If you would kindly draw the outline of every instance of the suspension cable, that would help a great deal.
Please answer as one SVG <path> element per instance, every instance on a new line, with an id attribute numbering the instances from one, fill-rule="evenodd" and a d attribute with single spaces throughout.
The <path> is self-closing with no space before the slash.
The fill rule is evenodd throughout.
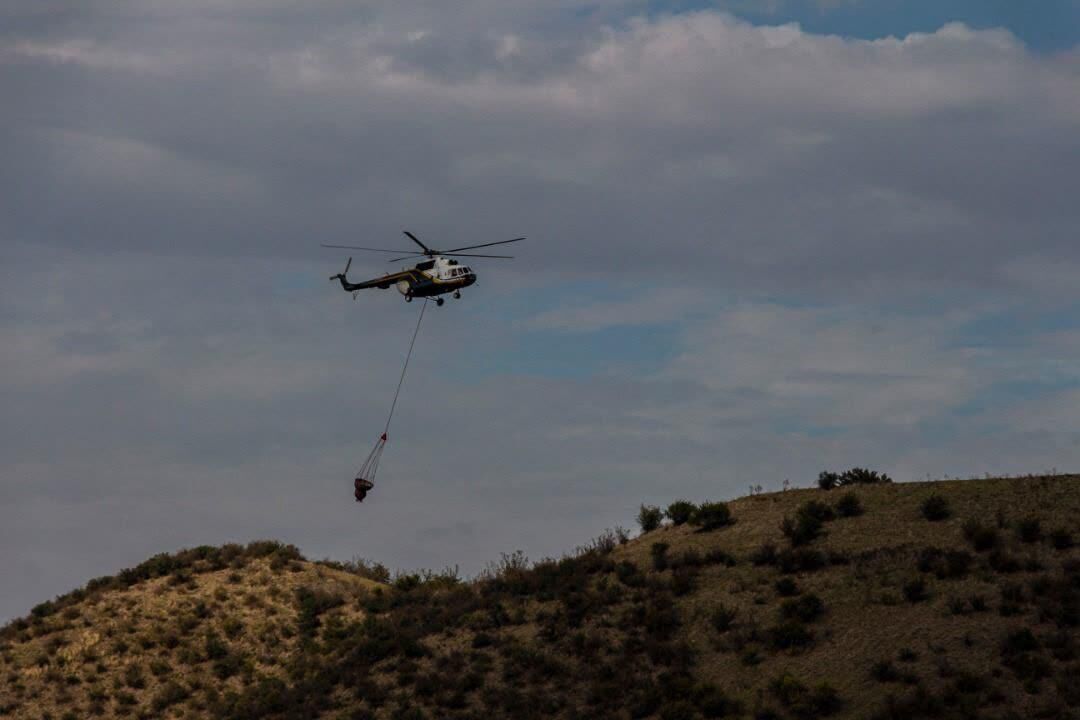
<path id="1" fill-rule="evenodd" d="M 400 377 L 393 398 L 392 404 L 388 415 L 383 434 L 384 438 L 387 436 L 391 422 L 411 357 L 421 324 L 428 302 L 425 297 L 411 340 Z"/>

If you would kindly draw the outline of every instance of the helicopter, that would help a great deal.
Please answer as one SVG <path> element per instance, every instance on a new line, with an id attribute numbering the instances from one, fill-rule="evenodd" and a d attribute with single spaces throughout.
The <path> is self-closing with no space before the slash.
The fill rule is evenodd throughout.
<path id="1" fill-rule="evenodd" d="M 459 251 L 469 250 L 517 242 L 527 238 L 522 237 L 477 245 L 454 248 L 449 250 L 436 250 L 427 246 L 408 230 L 402 232 L 421 248 L 421 252 L 356 246 L 321 244 L 325 248 L 349 249 L 403 255 L 388 261 L 395 262 L 421 257 L 425 258 L 413 267 L 366 281 L 354 283 L 348 281 L 347 274 L 353 258 L 349 257 L 343 272 L 330 277 L 330 281 L 339 280 L 345 292 L 352 292 L 354 299 L 359 290 L 372 288 L 387 289 L 394 285 L 409 303 L 416 297 L 434 297 L 437 307 L 444 304 L 443 294 L 451 293 L 455 299 L 461 299 L 461 289 L 476 283 L 476 275 L 472 268 L 459 262 L 456 257 L 473 257 L 510 259 L 514 256 L 465 253 Z"/>

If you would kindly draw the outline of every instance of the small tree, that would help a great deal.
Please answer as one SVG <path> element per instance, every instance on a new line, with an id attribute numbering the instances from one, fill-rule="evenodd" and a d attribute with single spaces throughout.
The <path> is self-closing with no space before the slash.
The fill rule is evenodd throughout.
<path id="1" fill-rule="evenodd" d="M 697 509 L 694 504 L 684 500 L 677 500 L 669 505 L 666 511 L 667 518 L 671 520 L 674 525 L 681 525 L 691 520 Z"/>
<path id="2" fill-rule="evenodd" d="M 663 514 L 659 507 L 641 504 L 637 518 L 637 521 L 643 533 L 647 533 L 659 528 L 663 518 Z"/>
<path id="3" fill-rule="evenodd" d="M 729 525 L 733 522 L 728 504 L 721 502 L 706 502 L 701 504 L 693 514 L 690 521 L 694 525 L 700 527 L 702 531 L 711 531 Z"/>
<path id="4" fill-rule="evenodd" d="M 891 483 L 892 479 L 886 474 L 858 467 L 854 467 L 840 475 L 838 481 L 839 485 L 874 484 L 887 483 Z"/>
<path id="5" fill-rule="evenodd" d="M 818 477 L 818 485 L 820 489 L 826 490 L 830 490 L 838 486 L 840 478 L 838 473 L 827 471 L 822 471 Z"/>

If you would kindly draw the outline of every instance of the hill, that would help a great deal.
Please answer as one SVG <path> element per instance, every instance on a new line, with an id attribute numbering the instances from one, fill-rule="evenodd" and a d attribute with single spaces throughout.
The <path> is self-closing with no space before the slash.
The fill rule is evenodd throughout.
<path id="1" fill-rule="evenodd" d="M 1058 476 L 923 483 L 879 484 L 756 495 L 673 515 L 677 521 L 631 539 L 612 531 L 561 559 L 533 563 L 509 554 L 476 581 L 463 582 L 452 574 L 403 574 L 390 581 L 382 567 L 305 561 L 293 547 L 267 542 L 166 554 L 42 605 L 0 631 L 0 716 L 21 718 L 130 717 L 523 718 L 924 718 L 1080 718 L 1080 547 L 1080 476 Z"/>

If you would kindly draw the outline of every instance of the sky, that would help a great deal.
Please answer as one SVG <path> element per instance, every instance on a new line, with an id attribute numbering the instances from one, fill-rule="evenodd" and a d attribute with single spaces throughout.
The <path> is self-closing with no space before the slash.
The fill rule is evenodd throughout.
<path id="1" fill-rule="evenodd" d="M 367 0 L 36 1 L 0 7 L 0 578 L 0 620 L 158 552 L 267 537 L 295 544 L 310 558 L 367 558 L 401 569 L 456 567 L 468 577 L 507 551 L 554 557 L 616 525 L 632 527 L 639 504 L 740 497 L 751 487 L 812 486 L 819 471 L 869 465 L 902 481 L 1078 469 L 1080 454 L 1080 1 L 733 0 L 713 3 L 630 0 Z M 406 247 L 403 228 L 442 248 L 527 236 L 508 260 L 474 261 L 479 283 L 426 315 L 374 491 L 362 506 L 352 501 L 352 477 L 382 429 L 418 309 L 391 290 L 350 296 L 328 281 L 349 255 L 319 243 Z M 354 253 L 353 280 L 394 269 L 383 257 Z"/>

